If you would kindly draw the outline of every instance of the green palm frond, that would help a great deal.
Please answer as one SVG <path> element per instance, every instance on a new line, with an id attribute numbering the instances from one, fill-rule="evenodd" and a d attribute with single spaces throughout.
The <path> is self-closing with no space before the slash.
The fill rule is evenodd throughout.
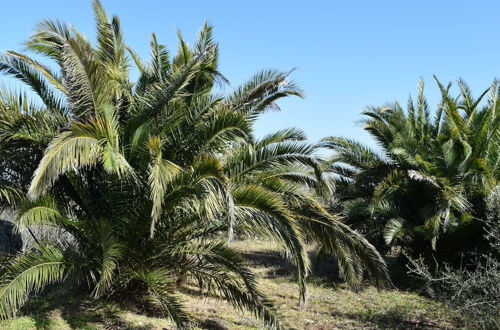
<path id="1" fill-rule="evenodd" d="M 227 106 L 243 113 L 253 120 L 259 114 L 269 109 L 280 109 L 275 102 L 279 99 L 291 95 L 302 97 L 303 93 L 297 85 L 291 81 L 287 80 L 289 73 L 272 70 L 268 70 L 260 72 L 250 79 L 250 81 L 236 90 L 226 101 Z"/>
<path id="2" fill-rule="evenodd" d="M 8 186 L 4 186 L 0 185 L 0 208 L 1 210 L 3 205 L 15 206 L 22 200 L 23 196 L 23 192 L 18 189 L 14 187 Z"/>
<path id="3" fill-rule="evenodd" d="M 143 269 L 132 272 L 134 278 L 141 281 L 146 285 L 152 296 L 160 305 L 166 316 L 172 319 L 172 320 L 179 328 L 183 328 L 189 325 L 193 319 L 183 308 L 178 296 L 172 293 L 173 289 L 173 282 L 172 273 L 168 270 L 160 268 L 156 269 Z"/>
<path id="4" fill-rule="evenodd" d="M 16 58 L 21 62 L 23 62 L 37 70 L 39 74 L 46 78 L 48 82 L 63 93 L 67 92 L 66 91 L 62 79 L 59 74 L 55 72 L 50 68 L 26 55 L 13 51 L 6 51 L 6 55 Z"/>
<path id="5" fill-rule="evenodd" d="M 313 198 L 305 196 L 301 196 L 298 200 L 296 213 L 300 216 L 301 220 L 299 223 L 305 233 L 314 239 L 324 251 L 329 253 L 336 257 L 338 262 L 341 275 L 348 283 L 354 287 L 359 286 L 363 278 L 364 272 L 368 273 L 378 286 L 383 286 L 390 282 L 386 266 L 382 257 L 373 245 L 360 234 L 342 222 L 336 217 L 332 215 L 317 201 Z"/>
<path id="6" fill-rule="evenodd" d="M 404 224 L 404 219 L 392 219 L 386 224 L 384 232 L 384 237 L 386 244 L 392 244 L 395 240 L 403 235 L 404 235 L 405 231 Z"/>
<path id="7" fill-rule="evenodd" d="M 62 46 L 60 58 L 61 58 L 61 64 L 69 101 L 73 112 L 80 116 L 83 116 L 98 113 L 102 107 L 108 104 L 105 96 L 107 93 L 103 90 L 110 86 L 100 81 L 104 75 L 99 71 L 98 66 L 97 59 L 93 58 L 88 58 L 82 59 L 83 53 L 88 52 L 85 46 L 78 44 L 65 42 Z"/>
<path id="8" fill-rule="evenodd" d="M 97 29 L 98 56 L 101 61 L 105 63 L 109 63 L 116 71 L 112 72 L 120 78 L 126 77 L 127 73 L 126 71 L 128 67 L 128 59 L 126 55 L 126 45 L 124 44 L 118 17 L 114 16 L 112 20 L 110 21 L 99 0 L 94 0 L 93 5 L 94 14 L 97 25 Z"/>
<path id="9" fill-rule="evenodd" d="M 99 143 L 101 138 L 87 125 L 74 125 L 73 130 L 64 132 L 54 139 L 48 147 L 42 160 L 34 175 L 29 192 L 33 199 L 38 197 L 52 185 L 59 176 L 67 171 L 83 166 L 94 166 L 99 158 L 102 148 Z"/>
<path id="10" fill-rule="evenodd" d="M 40 21 L 35 28 L 35 32 L 25 43 L 26 48 L 38 54 L 44 55 L 57 61 L 61 61 L 61 48 L 64 43 L 72 37 L 72 32 L 70 27 L 62 21 L 58 20 L 45 19 Z"/>
<path id="11" fill-rule="evenodd" d="M 32 198 L 39 196 L 55 182 L 59 176 L 70 170 L 77 170 L 83 167 L 94 167 L 100 161 L 106 171 L 122 176 L 127 175 L 132 175 L 133 170 L 121 153 L 118 145 L 117 126 L 117 122 L 114 116 L 111 114 L 97 117 L 86 123 L 82 123 L 76 122 L 67 130 L 58 135 L 48 146 L 42 159 L 33 177 L 29 192 Z"/>
<path id="12" fill-rule="evenodd" d="M 197 258 L 189 258 L 189 263 L 186 268 L 198 279 L 198 283 L 212 284 L 216 287 L 217 291 L 237 308 L 241 310 L 249 310 L 268 327 L 272 328 L 279 327 L 278 318 L 271 302 L 267 300 L 259 290 L 255 276 L 246 266 L 238 252 L 228 247 L 225 243 L 214 241 L 213 242 L 203 243 L 185 247 L 175 250 L 175 252 L 186 256 L 197 256 Z"/>
<path id="13" fill-rule="evenodd" d="M 54 76 L 49 70 L 33 60 L 30 60 L 26 57 L 15 52 L 8 52 L 7 54 L 0 57 L 0 72 L 7 74 L 23 82 L 33 90 L 47 107 L 50 108 L 64 111 L 64 103 L 60 95 L 51 84 L 55 84 L 56 88 L 61 88 L 60 78 Z"/>
<path id="14" fill-rule="evenodd" d="M 40 247 L 40 250 L 27 253 L 20 256 L 13 260 L 7 267 L 3 274 L 0 286 L 0 318 L 4 319 L 14 317 L 17 310 L 27 299 L 30 293 L 39 291 L 46 285 L 59 282 L 63 280 L 69 270 L 66 265 L 62 251 L 54 247 L 46 246 L 48 247 Z"/>
<path id="15" fill-rule="evenodd" d="M 307 137 L 303 131 L 297 128 L 288 128 L 286 129 L 280 130 L 267 135 L 260 139 L 260 145 L 265 146 L 269 145 L 269 144 L 282 142 L 289 141 L 301 141 L 306 140 Z"/>
<path id="16" fill-rule="evenodd" d="M 247 222 L 251 221 L 263 229 L 272 233 L 271 236 L 276 238 L 285 246 L 289 253 L 297 268 L 297 274 L 300 291 L 300 298 L 301 302 L 305 302 L 306 298 L 306 280 L 310 265 L 308 256 L 305 250 L 303 240 L 302 234 L 299 229 L 294 215 L 286 206 L 286 205 L 279 195 L 256 185 L 240 185 L 231 191 L 233 198 L 234 196 L 237 217 L 243 217 Z"/>
<path id="17" fill-rule="evenodd" d="M 148 142 L 148 146 L 153 154 L 153 160 L 150 166 L 148 182 L 151 190 L 151 199 L 153 203 L 151 215 L 152 220 L 151 227 L 151 236 L 153 235 L 156 222 L 161 215 L 161 211 L 164 200 L 164 197 L 167 191 L 169 184 L 175 175 L 179 174 L 180 170 L 179 166 L 167 160 L 162 158 L 162 150 L 161 152 L 162 145 L 159 137 L 151 137 Z"/>
<path id="18" fill-rule="evenodd" d="M 16 224 L 21 227 L 27 227 L 35 225 L 56 225 L 60 221 L 64 221 L 65 219 L 61 212 L 57 210 L 56 200 L 50 196 L 43 196 L 35 201 L 24 201 L 19 210 L 19 214 L 16 219 Z"/>
<path id="19" fill-rule="evenodd" d="M 152 69 L 152 75 L 156 78 L 158 82 L 162 82 L 167 78 L 171 68 L 168 51 L 164 45 L 158 43 L 157 39 L 155 34 L 153 33 L 151 37 L 151 42 L 150 49 L 151 47 Z"/>
<path id="20" fill-rule="evenodd" d="M 97 298 L 109 291 L 113 284 L 114 277 L 116 273 L 120 260 L 124 255 L 124 247 L 113 235 L 112 227 L 110 223 L 106 221 L 102 221 L 97 228 L 98 230 L 98 243 L 103 251 L 99 261 L 100 268 L 98 271 L 99 275 L 99 279 L 96 284 L 93 291 L 93 296 Z"/>

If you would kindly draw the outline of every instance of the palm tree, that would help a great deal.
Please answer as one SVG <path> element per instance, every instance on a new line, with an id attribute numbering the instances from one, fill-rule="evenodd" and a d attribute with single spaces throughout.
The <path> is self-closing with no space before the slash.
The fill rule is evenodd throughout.
<path id="1" fill-rule="evenodd" d="M 417 101 L 409 100 L 406 113 L 399 104 L 369 109 L 363 113 L 366 117 L 365 128 L 373 137 L 380 147 L 380 152 L 371 149 L 355 141 L 343 138 L 331 137 L 323 140 L 322 145 L 336 152 L 326 163 L 326 171 L 333 173 L 339 197 L 335 208 L 348 219 L 348 223 L 361 230 L 381 249 L 386 244 L 400 246 L 417 255 L 426 251 L 433 254 L 430 248 L 435 249 L 439 236 L 444 240 L 440 251 L 457 255 L 457 247 L 464 242 L 476 244 L 481 224 L 477 219 L 484 219 L 485 197 L 498 184 L 499 170 L 500 115 L 499 111 L 500 97 L 497 81 L 476 99 L 464 81 L 458 81 L 460 93 L 456 98 L 450 95 L 451 84 L 444 86 L 436 79 L 442 98 L 432 119 L 424 94 L 424 84 L 420 83 Z"/>
<path id="2" fill-rule="evenodd" d="M 16 95 L 5 90 L 0 100 L 0 207 L 14 209 L 17 215 L 15 222 L 21 228 L 55 228 L 65 235 L 34 235 L 34 247 L 16 257 L 3 269 L 0 290 L 0 318 L 12 317 L 31 292 L 35 292 L 52 283 L 73 280 L 86 286 L 95 298 L 125 290 L 154 298 L 168 316 L 181 328 L 194 319 L 182 306 L 176 293 L 186 285 L 195 284 L 226 299 L 239 308 L 250 310 L 269 327 L 279 326 L 272 305 L 257 289 L 255 278 L 238 253 L 222 240 L 222 233 L 232 237 L 231 231 L 266 233 L 282 244 L 296 265 L 302 303 L 306 298 L 306 280 L 310 266 L 304 242 L 312 237 L 327 251 L 335 254 L 340 262 L 342 274 L 350 284 L 358 285 L 365 270 L 381 283 L 387 280 L 384 262 L 373 246 L 330 214 L 319 201 L 316 194 L 327 190 L 314 146 L 306 143 L 304 133 L 294 129 L 277 132 L 259 140 L 253 136 L 253 124 L 261 113 L 276 108 L 278 99 L 292 95 L 301 96 L 301 91 L 283 71 L 263 71 L 226 97 L 213 92 L 215 84 L 225 84 L 226 80 L 217 70 L 218 46 L 212 39 L 212 26 L 204 24 L 194 46 L 189 48 L 179 33 L 179 52 L 172 58 L 153 33 L 150 45 L 152 59 L 146 63 L 124 43 L 118 18 L 109 19 L 98 0 L 93 2 L 97 26 L 97 44 L 93 45 L 79 32 L 58 21 L 44 20 L 26 43 L 27 49 L 55 61 L 58 72 L 23 54 L 11 51 L 1 58 L 0 70 L 24 82 L 37 96 L 32 102 L 27 94 Z M 130 59 L 139 70 L 139 78 L 133 83 L 129 77 Z"/>

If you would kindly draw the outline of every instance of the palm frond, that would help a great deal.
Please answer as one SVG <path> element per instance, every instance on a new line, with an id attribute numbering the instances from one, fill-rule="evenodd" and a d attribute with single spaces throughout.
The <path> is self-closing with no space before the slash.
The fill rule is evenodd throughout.
<path id="1" fill-rule="evenodd" d="M 67 268 L 62 251 L 54 247 L 40 247 L 39 251 L 35 251 L 20 255 L 9 264 L 3 274 L 0 286 L 0 318 L 4 319 L 14 317 L 19 307 L 22 306 L 27 299 L 29 294 L 40 290 L 47 285 L 59 282 L 63 280 L 70 269 Z"/>

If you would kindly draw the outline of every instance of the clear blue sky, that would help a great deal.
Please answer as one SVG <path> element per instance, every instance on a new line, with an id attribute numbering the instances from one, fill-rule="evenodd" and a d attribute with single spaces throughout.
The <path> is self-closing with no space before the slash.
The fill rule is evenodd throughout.
<path id="1" fill-rule="evenodd" d="M 186 39 L 193 41 L 200 26 L 207 18 L 215 27 L 215 35 L 221 46 L 220 69 L 235 87 L 262 68 L 298 69 L 292 76 L 306 92 L 306 99 L 291 99 L 281 103 L 284 112 L 265 115 L 258 124 L 257 134 L 261 135 L 275 129 L 294 126 L 304 129 L 313 142 L 327 135 L 341 135 L 370 141 L 357 122 L 365 105 L 380 105 L 388 101 L 405 101 L 410 94 L 415 94 L 417 81 L 422 78 L 426 81 L 431 101 L 436 101 L 436 93 L 432 78 L 433 73 L 445 81 L 464 78 L 477 93 L 488 87 L 494 77 L 499 77 L 500 41 L 500 1 L 275 1 L 229 1 L 170 1 L 150 0 L 132 1 L 102 0 L 109 14 L 117 14 L 121 19 L 127 43 L 146 58 L 150 32 L 156 32 L 160 40 L 168 45 L 173 52 L 176 48 L 176 29 L 180 28 Z M 36 22 L 42 18 L 61 18 L 93 38 L 94 26 L 90 1 L 36 0 L 3 1 L 0 13 L 0 52 L 9 49 L 20 50 L 22 41 L 30 34 Z"/>

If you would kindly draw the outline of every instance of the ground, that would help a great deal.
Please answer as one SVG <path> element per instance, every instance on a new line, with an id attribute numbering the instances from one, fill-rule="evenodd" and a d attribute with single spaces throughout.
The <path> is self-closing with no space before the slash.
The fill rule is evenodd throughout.
<path id="1" fill-rule="evenodd" d="M 356 293 L 335 280 L 333 268 L 327 261 L 322 263 L 323 267 L 316 268 L 316 275 L 311 278 L 309 288 L 309 301 L 306 311 L 298 307 L 298 289 L 293 277 L 293 268 L 284 261 L 275 245 L 267 241 L 247 240 L 230 243 L 242 252 L 252 269 L 261 276 L 260 285 L 263 292 L 274 301 L 285 327 L 291 329 L 385 329 L 389 328 L 408 329 L 449 329 L 459 327 L 461 323 L 457 313 L 439 303 L 416 294 L 393 289 L 379 291 L 375 288 L 367 285 Z M 172 329 L 172 323 L 158 315 L 146 315 L 133 307 L 107 301 L 82 301 L 77 294 L 67 295 L 58 290 L 53 290 L 31 300 L 16 319 L 0 322 L 0 329 L 8 330 L 41 329 L 133 329 L 137 330 L 156 329 Z M 199 329 L 261 329 L 259 322 L 254 320 L 250 314 L 234 310 L 230 305 L 218 299 L 182 294 L 186 304 L 200 322 Z"/>

